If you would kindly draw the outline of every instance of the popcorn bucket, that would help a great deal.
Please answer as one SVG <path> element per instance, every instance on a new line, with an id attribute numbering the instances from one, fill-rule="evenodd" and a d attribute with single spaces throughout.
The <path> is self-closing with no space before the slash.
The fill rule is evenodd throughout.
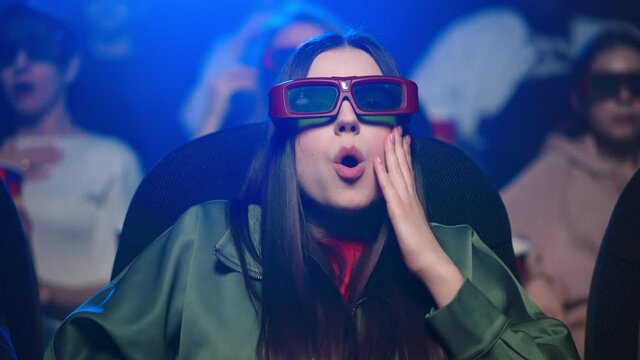
<path id="1" fill-rule="evenodd" d="M 516 236 L 512 236 L 512 243 L 514 251 L 514 254 L 516 258 L 516 262 L 518 269 L 520 277 L 520 281 L 522 284 L 526 283 L 527 278 L 526 267 L 526 258 L 531 248 L 531 241 L 525 238 Z"/>

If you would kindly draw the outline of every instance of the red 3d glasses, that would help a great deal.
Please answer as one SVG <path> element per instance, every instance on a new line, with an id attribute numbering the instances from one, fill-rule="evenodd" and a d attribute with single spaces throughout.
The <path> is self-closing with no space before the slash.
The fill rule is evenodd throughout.
<path id="1" fill-rule="evenodd" d="M 270 102 L 269 115 L 276 126 L 286 124 L 291 124 L 291 120 L 295 120 L 298 127 L 303 127 L 320 125 L 333 121 L 340 109 L 340 105 L 345 99 L 349 101 L 358 117 L 365 122 L 392 126 L 397 124 L 419 110 L 417 92 L 417 85 L 413 82 L 404 78 L 387 76 L 353 76 L 347 77 L 306 78 L 284 82 L 273 87 L 269 92 Z"/>

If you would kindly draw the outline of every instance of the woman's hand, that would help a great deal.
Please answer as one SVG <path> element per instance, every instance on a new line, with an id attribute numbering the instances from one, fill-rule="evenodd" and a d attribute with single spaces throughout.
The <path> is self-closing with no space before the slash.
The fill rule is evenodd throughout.
<path id="1" fill-rule="evenodd" d="M 543 276 L 535 276 L 528 280 L 525 288 L 529 296 L 544 313 L 548 316 L 559 320 L 566 323 L 568 319 L 563 303 L 560 297 L 557 295 L 547 277 Z"/>
<path id="2" fill-rule="evenodd" d="M 9 141 L 0 148 L 0 161 L 7 163 L 20 171 L 26 179 L 32 179 L 45 178 L 49 175 L 50 167 L 62 159 L 62 151 L 57 147 L 53 145 L 46 145 L 36 146 L 20 149 L 17 146 L 13 141 Z"/>
<path id="3" fill-rule="evenodd" d="M 444 306 L 452 300 L 464 281 L 462 274 L 441 247 L 432 232 L 422 205 L 417 194 L 411 159 L 410 144 L 410 136 L 402 136 L 402 127 L 395 127 L 385 141 L 384 148 L 384 160 L 377 156 L 375 167 L 377 177 L 385 199 L 388 213 L 405 263 L 408 269 L 423 281 L 430 291 L 438 306 Z"/>
<path id="4" fill-rule="evenodd" d="M 209 103 L 209 109 L 204 123 L 196 135 L 196 137 L 206 135 L 219 129 L 224 118 L 228 111 L 231 104 L 231 99 L 234 94 L 238 92 L 244 91 L 252 93 L 257 93 L 259 87 L 258 70 L 252 67 L 241 65 L 236 65 L 227 69 L 211 80 L 209 87 L 210 92 Z"/>

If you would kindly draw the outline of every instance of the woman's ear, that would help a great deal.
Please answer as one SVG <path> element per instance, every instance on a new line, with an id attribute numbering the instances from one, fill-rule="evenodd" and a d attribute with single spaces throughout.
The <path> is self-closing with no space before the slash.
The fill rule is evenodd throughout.
<path id="1" fill-rule="evenodd" d="M 81 61 L 79 55 L 74 55 L 67 66 L 67 67 L 65 71 L 64 77 L 68 85 L 74 82 L 77 76 L 79 69 Z"/>

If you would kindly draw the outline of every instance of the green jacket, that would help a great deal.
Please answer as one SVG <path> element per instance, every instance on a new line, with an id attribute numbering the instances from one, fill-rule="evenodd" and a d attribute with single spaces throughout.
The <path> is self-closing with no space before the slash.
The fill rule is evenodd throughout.
<path id="1" fill-rule="evenodd" d="M 259 320 L 251 303 L 240 271 L 240 263 L 230 235 L 227 201 L 212 201 L 191 208 L 169 229 L 155 241 L 106 287 L 80 307 L 64 321 L 47 349 L 45 359 L 254 359 L 259 329 Z M 450 357 L 458 359 L 572 359 L 578 357 L 567 329 L 561 322 L 547 317 L 533 304 L 508 270 L 467 225 L 447 226 L 432 224 L 432 229 L 442 246 L 467 278 L 451 304 L 424 315 L 426 324 L 437 333 Z M 259 242 L 260 212 L 258 207 L 252 206 L 249 211 L 251 236 L 255 242 Z M 261 281 L 260 265 L 248 259 L 249 274 L 253 281 Z"/>

